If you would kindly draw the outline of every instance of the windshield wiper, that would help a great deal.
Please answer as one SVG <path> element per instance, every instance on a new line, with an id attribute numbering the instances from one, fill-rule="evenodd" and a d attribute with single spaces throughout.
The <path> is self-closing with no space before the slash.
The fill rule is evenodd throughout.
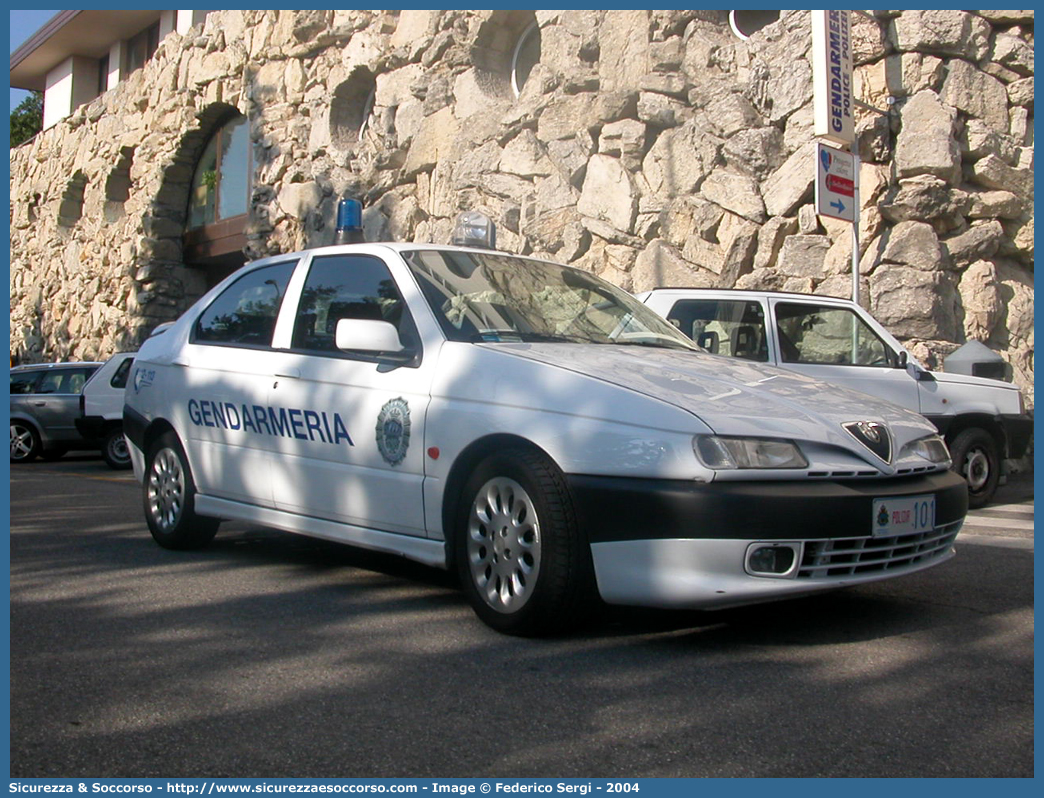
<path id="1" fill-rule="evenodd" d="M 573 335 L 542 333 L 530 332 L 520 334 L 524 341 L 529 342 L 562 342 L 573 343 L 596 344 L 601 342 L 592 340 L 586 337 Z"/>
<path id="2" fill-rule="evenodd" d="M 652 348 L 660 348 L 675 349 L 685 351 L 702 351 L 694 347 L 687 346 L 679 342 L 675 342 L 666 339 L 662 341 L 638 340 L 617 340 L 613 342 L 617 345 L 624 346 L 636 346 Z"/>
<path id="3" fill-rule="evenodd" d="M 517 342 L 536 343 L 581 343 L 586 344 L 609 343 L 596 341 L 583 337 L 558 334 L 531 332 L 522 332 L 507 329 L 503 330 L 488 330 L 472 335 L 470 340 L 474 343 L 496 343 L 500 342 L 507 343 Z"/>

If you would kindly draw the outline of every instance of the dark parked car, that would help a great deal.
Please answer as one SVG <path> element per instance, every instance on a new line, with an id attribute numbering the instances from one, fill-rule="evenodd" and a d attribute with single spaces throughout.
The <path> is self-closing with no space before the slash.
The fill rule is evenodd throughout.
<path id="1" fill-rule="evenodd" d="M 80 415 L 79 393 L 89 378 L 103 364 L 96 362 L 73 362 L 69 363 L 39 364 L 19 366 L 11 369 L 10 396 L 10 462 L 26 462 L 37 457 L 56 458 L 73 449 L 97 449 L 97 443 L 85 440 L 74 424 Z"/>

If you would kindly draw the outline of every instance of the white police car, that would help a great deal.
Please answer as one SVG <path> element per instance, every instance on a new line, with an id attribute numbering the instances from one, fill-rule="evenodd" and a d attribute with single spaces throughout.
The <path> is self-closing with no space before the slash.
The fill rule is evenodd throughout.
<path id="1" fill-rule="evenodd" d="M 632 296 L 578 269 L 490 250 L 417 244 L 361 243 L 272 257 L 249 264 L 214 288 L 171 326 L 142 345 L 127 392 L 124 423 L 151 533 L 160 545 L 181 550 L 208 544 L 221 519 L 236 519 L 401 555 L 437 567 L 457 569 L 474 609 L 488 625 L 508 633 L 540 634 L 572 624 L 596 601 L 662 607 L 724 607 L 864 583 L 924 569 L 949 558 L 968 505 L 965 483 L 950 471 L 947 449 L 927 420 L 896 405 L 780 370 L 707 354 Z"/>

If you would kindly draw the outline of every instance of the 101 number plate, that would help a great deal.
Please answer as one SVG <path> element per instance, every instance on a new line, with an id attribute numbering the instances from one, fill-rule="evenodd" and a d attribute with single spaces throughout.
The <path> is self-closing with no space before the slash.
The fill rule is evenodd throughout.
<path id="1" fill-rule="evenodd" d="M 883 537 L 931 531 L 935 525 L 935 495 L 924 495 L 912 497 L 879 498 L 873 501 L 873 509 L 872 528 L 874 537 Z"/>

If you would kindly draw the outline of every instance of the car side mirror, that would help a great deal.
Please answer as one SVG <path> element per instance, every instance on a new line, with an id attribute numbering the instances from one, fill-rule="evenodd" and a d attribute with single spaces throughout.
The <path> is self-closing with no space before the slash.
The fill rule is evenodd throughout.
<path id="1" fill-rule="evenodd" d="M 909 361 L 904 351 L 901 356 L 901 362 L 907 372 L 914 380 L 928 382 L 937 380 L 932 373 L 913 362 Z"/>
<path id="2" fill-rule="evenodd" d="M 404 354 L 405 350 L 399 338 L 398 330 L 392 324 L 386 321 L 354 319 L 339 319 L 335 331 L 335 344 L 338 350 L 370 353 L 375 354 Z"/>
<path id="3" fill-rule="evenodd" d="M 908 362 L 908 353 L 904 350 L 899 353 L 898 360 L 898 364 L 897 368 L 906 369 Z"/>

